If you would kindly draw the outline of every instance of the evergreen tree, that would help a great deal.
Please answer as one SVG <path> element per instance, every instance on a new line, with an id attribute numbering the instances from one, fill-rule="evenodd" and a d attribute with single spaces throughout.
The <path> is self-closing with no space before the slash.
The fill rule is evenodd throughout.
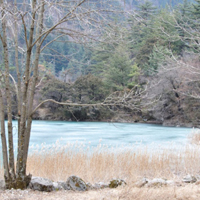
<path id="1" fill-rule="evenodd" d="M 105 77 L 104 79 L 107 86 L 109 88 L 113 91 L 120 90 L 127 86 L 129 78 L 129 74 L 130 74 L 132 66 L 132 62 L 128 54 L 129 53 L 124 50 L 124 46 L 123 45 L 119 45 L 121 46 L 118 46 L 114 53 L 111 57 L 109 57 L 108 61 L 105 66 L 104 71 Z"/>
<path id="2" fill-rule="evenodd" d="M 188 37 L 188 33 L 185 30 L 189 27 L 187 26 L 191 26 L 192 23 L 191 18 L 192 5 L 188 0 L 184 0 L 183 4 L 179 4 L 176 8 L 175 12 L 175 16 L 177 23 L 179 26 L 177 27 L 178 33 L 180 37 L 180 40 L 179 40 L 175 43 L 176 47 L 176 53 L 177 51 L 179 55 L 182 55 L 185 50 L 189 48 L 189 46 L 187 44 L 188 40 L 186 38 Z"/>
<path id="3" fill-rule="evenodd" d="M 131 57 L 134 58 L 136 63 L 139 68 L 143 69 L 144 64 L 149 61 L 149 56 L 152 52 L 153 46 L 157 43 L 157 39 L 155 36 L 155 31 L 154 27 L 155 23 L 155 19 L 157 14 L 157 8 L 153 6 L 152 2 L 146 1 L 144 2 L 146 3 L 138 5 L 138 14 L 139 18 L 135 18 L 129 19 L 129 22 L 131 26 L 131 30 L 128 39 L 133 42 L 131 42 L 129 46 L 131 53 Z"/>
<path id="4" fill-rule="evenodd" d="M 200 0 L 195 0 L 195 4 L 193 4 L 193 9 L 194 7 L 193 13 L 193 17 L 194 15 L 195 19 L 200 19 Z"/>
<path id="5" fill-rule="evenodd" d="M 126 34 L 122 28 L 120 27 L 116 27 L 114 32 L 113 33 L 110 37 L 105 36 L 103 36 L 108 38 L 104 39 L 105 42 L 100 44 L 98 42 L 96 45 L 92 54 L 91 59 L 91 65 L 88 69 L 89 72 L 98 76 L 99 77 L 103 78 L 104 74 L 104 68 L 106 64 L 107 66 L 108 60 L 111 56 L 112 57 L 115 52 L 116 48 L 119 46 L 120 42 L 124 42 L 126 41 L 124 38 Z"/>
<path id="6" fill-rule="evenodd" d="M 145 1 L 143 4 L 139 4 L 137 7 L 137 9 L 139 16 L 145 20 L 146 21 L 151 20 L 152 16 L 154 16 L 154 15 L 156 12 L 157 7 L 153 6 L 153 3 L 149 1 Z"/>

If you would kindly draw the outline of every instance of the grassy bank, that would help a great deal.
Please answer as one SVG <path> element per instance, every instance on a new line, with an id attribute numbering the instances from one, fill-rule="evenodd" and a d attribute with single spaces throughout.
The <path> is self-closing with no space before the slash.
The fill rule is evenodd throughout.
<path id="1" fill-rule="evenodd" d="M 150 188 L 136 188 L 134 183 L 145 177 L 149 179 L 158 178 L 163 178 L 180 182 L 185 175 L 189 174 L 197 176 L 200 170 L 200 148 L 198 140 L 199 133 L 195 132 L 190 135 L 188 144 L 180 149 L 177 148 L 175 144 L 166 149 L 160 147 L 148 148 L 140 145 L 136 145 L 128 148 L 123 147 L 113 148 L 101 145 L 101 144 L 97 147 L 86 146 L 82 144 L 68 144 L 64 146 L 57 143 L 49 147 L 45 145 L 32 149 L 28 159 L 28 168 L 27 172 L 32 174 L 34 176 L 38 176 L 50 179 L 54 181 L 64 181 L 71 175 L 75 175 L 79 176 L 85 181 L 93 184 L 99 182 L 109 182 L 111 179 L 116 178 L 124 179 L 127 183 L 126 187 L 114 189 L 106 189 L 99 191 L 90 191 L 82 193 L 61 191 L 56 193 L 54 192 L 43 198 L 44 194 L 37 192 L 29 191 L 30 195 L 35 199 L 55 199 L 130 199 L 140 199 L 144 200 L 163 199 L 200 199 L 200 193 L 199 186 L 194 184 L 187 184 L 180 187 L 178 186 L 173 186 Z M 3 178 L 3 172 L 1 169 L 1 174 Z M 16 196 L 21 195 L 16 192 Z"/>
<path id="2" fill-rule="evenodd" d="M 51 147 L 44 147 L 31 153 L 28 160 L 28 171 L 35 176 L 45 177 L 55 181 L 64 181 L 72 174 L 80 177 L 87 182 L 94 183 L 101 181 L 103 182 L 107 182 L 114 178 L 120 178 L 125 180 L 130 185 L 144 177 L 151 178 L 157 177 L 175 180 L 181 180 L 186 174 L 198 175 L 200 167 L 200 147 L 197 145 L 188 145 L 178 150 L 175 145 L 167 149 L 162 149 L 161 147 L 153 149 L 137 146 L 133 146 L 132 148 L 122 149 L 117 148 L 109 149 L 105 146 L 100 145 L 96 148 L 86 147 L 76 144 L 69 144 L 65 146 L 56 145 Z"/>

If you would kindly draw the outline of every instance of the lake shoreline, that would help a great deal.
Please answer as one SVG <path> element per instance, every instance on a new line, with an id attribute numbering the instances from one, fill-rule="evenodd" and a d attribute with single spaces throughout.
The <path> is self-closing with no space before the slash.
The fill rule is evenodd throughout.
<path id="1" fill-rule="evenodd" d="M 119 123 L 136 124 L 145 124 L 160 125 L 164 127 L 173 127 L 190 128 L 200 128 L 200 124 L 199 126 L 194 126 L 190 123 L 184 123 L 176 124 L 168 122 L 154 121 L 143 121 L 127 120 L 122 119 L 120 120 L 91 120 L 77 121 L 67 120 L 57 119 L 59 120 L 53 119 L 32 119 L 35 121 L 50 121 L 55 122 L 59 121 L 64 122 L 97 122 L 102 123 L 100 122 L 115 123 Z"/>
<path id="2" fill-rule="evenodd" d="M 61 190 L 49 192 L 34 191 L 29 189 L 25 190 L 0 190 L 0 199 L 7 199 L 20 198 L 32 200 L 41 199 L 75 199 L 73 200 L 86 199 L 90 200 L 99 199 L 111 200 L 120 199 L 129 199 L 148 200 L 161 199 L 165 200 L 169 199 L 174 200 L 180 199 L 184 200 L 189 199 L 193 200 L 200 199 L 199 186 L 200 182 L 199 169 L 199 153 L 200 149 L 195 145 L 191 148 L 187 148 L 186 146 L 178 152 L 169 150 L 163 151 L 149 152 L 140 148 L 135 152 L 130 151 L 116 152 L 114 153 L 106 150 L 100 153 L 100 151 L 93 151 L 93 154 L 89 156 L 83 151 L 79 149 L 79 152 L 73 150 L 63 151 L 63 149 L 59 151 L 53 146 L 52 149 L 36 152 L 36 151 L 29 155 L 28 159 L 27 172 L 37 177 L 43 177 L 55 182 L 60 181 L 66 181 L 69 176 L 74 175 L 78 176 L 86 182 L 91 184 L 100 183 L 107 183 L 115 178 L 124 180 L 127 184 L 123 186 L 116 188 L 93 189 L 83 192 L 68 190 Z M 195 181 L 189 181 L 189 177 L 195 177 Z M 3 179 L 3 170 L 1 170 L 1 175 Z"/>

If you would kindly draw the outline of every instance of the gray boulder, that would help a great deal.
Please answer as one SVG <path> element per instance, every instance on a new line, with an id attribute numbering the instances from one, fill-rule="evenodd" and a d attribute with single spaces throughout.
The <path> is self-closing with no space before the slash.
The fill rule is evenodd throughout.
<path id="1" fill-rule="evenodd" d="M 198 180 L 197 179 L 196 177 L 191 175 L 188 175 L 186 176 L 181 180 L 185 183 L 194 183 Z"/>
<path id="2" fill-rule="evenodd" d="M 151 180 L 148 180 L 148 182 L 146 186 L 149 187 L 158 187 L 167 185 L 167 184 L 166 180 L 167 181 L 166 179 L 159 178 L 155 178 Z"/>
<path id="3" fill-rule="evenodd" d="M 31 181 L 29 185 L 30 189 L 41 191 L 49 192 L 53 191 L 54 187 L 53 186 L 53 182 L 50 180 L 44 178 L 38 177 L 33 177 L 31 180 Z"/>
<path id="4" fill-rule="evenodd" d="M 117 188 L 118 186 L 122 186 L 126 185 L 126 182 L 124 180 L 120 179 L 115 179 L 111 181 L 110 180 L 109 187 L 110 188 Z"/>
<path id="5" fill-rule="evenodd" d="M 79 177 L 77 176 L 71 176 L 67 179 L 66 183 L 67 189 L 70 190 L 84 191 L 88 190 L 87 184 Z"/>

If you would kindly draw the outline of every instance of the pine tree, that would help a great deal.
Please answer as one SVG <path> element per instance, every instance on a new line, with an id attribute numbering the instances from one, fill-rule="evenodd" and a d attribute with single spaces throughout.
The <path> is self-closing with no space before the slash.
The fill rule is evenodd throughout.
<path id="1" fill-rule="evenodd" d="M 153 3 L 149 1 L 145 1 L 143 4 L 139 4 L 137 7 L 138 13 L 140 17 L 142 17 L 145 21 L 150 20 L 151 20 L 152 16 L 156 13 L 157 7 L 153 6 Z"/>
<path id="2" fill-rule="evenodd" d="M 188 27 L 188 24 L 190 27 L 192 23 L 191 18 L 192 5 L 188 0 L 184 0 L 183 4 L 180 4 L 176 7 L 175 12 L 175 16 L 177 23 L 180 26 L 177 26 L 177 32 L 180 38 L 180 39 L 175 42 L 174 43 L 174 49 L 177 54 L 182 55 L 183 55 L 183 52 L 188 49 L 188 45 L 187 44 L 186 39 L 188 36 L 187 32 L 185 31 Z"/>
<path id="3" fill-rule="evenodd" d="M 200 19 L 200 0 L 196 0 L 194 1 L 197 3 L 193 4 L 194 11 L 193 9 L 193 14 L 195 18 L 196 19 Z"/>
<path id="4" fill-rule="evenodd" d="M 153 6 L 153 4 L 149 1 L 145 1 L 145 3 L 139 5 L 137 10 L 138 14 L 138 18 L 134 19 L 136 18 L 129 19 L 129 21 L 131 25 L 131 30 L 129 36 L 129 40 L 132 41 L 129 46 L 131 53 L 133 59 L 134 57 L 136 63 L 139 68 L 143 68 L 143 66 L 147 61 L 148 63 L 149 56 L 152 52 L 153 47 L 156 42 L 157 42 L 157 38 L 155 37 L 155 33 L 154 24 L 157 13 L 157 8 Z"/>
<path id="5" fill-rule="evenodd" d="M 124 45 L 119 45 L 116 49 L 114 53 L 110 58 L 109 56 L 108 62 L 105 66 L 104 69 L 105 79 L 104 79 L 107 86 L 109 88 L 113 91 L 120 90 L 127 86 L 129 78 L 129 75 L 131 71 L 132 67 L 132 62 L 129 56 L 129 53 L 124 49 Z"/>

